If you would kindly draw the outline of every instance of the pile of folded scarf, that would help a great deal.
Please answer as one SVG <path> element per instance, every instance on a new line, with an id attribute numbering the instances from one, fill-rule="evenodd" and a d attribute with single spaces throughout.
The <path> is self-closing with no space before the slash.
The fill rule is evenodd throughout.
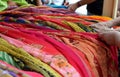
<path id="1" fill-rule="evenodd" d="M 59 9 L 51 8 L 43 6 L 32 7 L 28 6 L 30 7 L 18 8 L 11 10 L 0 12 L 0 77 L 118 77 L 118 61 L 117 48 L 114 46 L 110 46 L 105 43 L 100 39 L 98 35 L 89 25 L 100 22 L 111 20 L 111 18 L 98 16 L 81 16 L 69 11 L 65 9 Z"/>

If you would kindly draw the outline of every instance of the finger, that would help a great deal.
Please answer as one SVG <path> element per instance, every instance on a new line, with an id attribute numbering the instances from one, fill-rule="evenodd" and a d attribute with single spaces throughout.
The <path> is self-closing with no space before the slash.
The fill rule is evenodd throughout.
<path id="1" fill-rule="evenodd" d="M 107 32 L 107 30 L 98 28 L 93 28 L 96 32 L 100 33 L 103 32 L 101 33 L 106 32 Z"/>
<path id="2" fill-rule="evenodd" d="M 92 28 L 96 28 L 96 25 L 88 25 Z"/>
<path id="3" fill-rule="evenodd" d="M 97 32 L 98 32 L 98 29 L 96 29 L 92 28 Z"/>

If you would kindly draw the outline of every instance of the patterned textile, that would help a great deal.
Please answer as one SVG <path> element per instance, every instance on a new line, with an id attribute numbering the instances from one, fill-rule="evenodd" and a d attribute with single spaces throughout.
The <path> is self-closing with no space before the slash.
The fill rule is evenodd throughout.
<path id="1" fill-rule="evenodd" d="M 24 66 L 24 63 L 23 63 L 19 60 L 13 57 L 12 57 L 5 52 L 1 51 L 0 52 L 0 60 L 4 61 L 20 69 L 21 68 Z"/>
<path id="2" fill-rule="evenodd" d="M 111 18 L 98 16 L 81 16 L 69 11 L 65 9 L 58 9 L 41 6 L 37 7 L 31 7 L 19 8 L 13 11 L 8 11 L 0 12 L 0 17 L 1 15 L 0 22 L 0 51 L 2 51 L 20 60 L 24 63 L 27 68 L 28 69 L 22 69 L 35 72 L 39 72 L 36 74 L 40 76 L 35 76 L 31 74 L 29 74 L 33 77 L 41 77 L 41 75 L 45 77 L 118 77 L 118 62 L 117 47 L 108 45 L 101 40 L 98 35 L 90 26 L 88 25 L 100 22 L 104 22 L 110 20 L 111 20 Z"/>
<path id="3" fill-rule="evenodd" d="M 25 71 L 20 70 L 8 64 L 7 63 L 0 60 L 0 77 L 43 77 L 43 76 L 35 72 Z"/>
<path id="4" fill-rule="evenodd" d="M 2 11 L 8 8 L 8 0 L 0 0 L 0 7 L 1 5 L 0 11 Z M 24 5 L 28 5 L 28 3 L 24 0 L 10 0 L 21 6 Z"/>

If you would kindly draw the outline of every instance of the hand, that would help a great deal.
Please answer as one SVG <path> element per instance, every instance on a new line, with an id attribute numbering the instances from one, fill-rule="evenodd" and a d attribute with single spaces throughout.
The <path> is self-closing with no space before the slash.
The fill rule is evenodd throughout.
<path id="1" fill-rule="evenodd" d="M 98 32 L 106 31 L 110 31 L 114 29 L 110 28 L 112 26 L 112 22 L 101 22 L 94 24 L 93 24 L 89 26 Z"/>
<path id="2" fill-rule="evenodd" d="M 73 3 L 75 4 L 71 4 L 68 6 L 68 10 L 73 11 L 75 11 L 78 7 L 77 3 Z"/>
<path id="3" fill-rule="evenodd" d="M 69 6 L 69 2 L 65 2 L 64 5 L 64 6 L 68 7 Z"/>
<path id="4" fill-rule="evenodd" d="M 104 41 L 109 45 L 115 45 L 119 47 L 120 47 L 120 32 L 113 30 L 111 31 L 103 32 L 99 33 L 100 38 Z"/>
<path id="5" fill-rule="evenodd" d="M 90 25 L 90 27 L 95 28 L 107 27 L 111 27 L 112 22 L 111 24 L 111 22 L 101 22 L 94 24 Z"/>

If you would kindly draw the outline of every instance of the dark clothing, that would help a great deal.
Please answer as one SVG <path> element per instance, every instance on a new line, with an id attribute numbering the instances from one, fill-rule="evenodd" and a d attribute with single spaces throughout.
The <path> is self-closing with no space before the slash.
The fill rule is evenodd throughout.
<path id="1" fill-rule="evenodd" d="M 25 0 L 30 4 L 37 5 L 37 4 L 36 0 Z"/>
<path id="2" fill-rule="evenodd" d="M 102 15 L 103 6 L 103 2 L 105 1 L 102 0 L 96 0 L 96 1 L 92 3 L 87 5 L 87 11 L 96 15 Z"/>

